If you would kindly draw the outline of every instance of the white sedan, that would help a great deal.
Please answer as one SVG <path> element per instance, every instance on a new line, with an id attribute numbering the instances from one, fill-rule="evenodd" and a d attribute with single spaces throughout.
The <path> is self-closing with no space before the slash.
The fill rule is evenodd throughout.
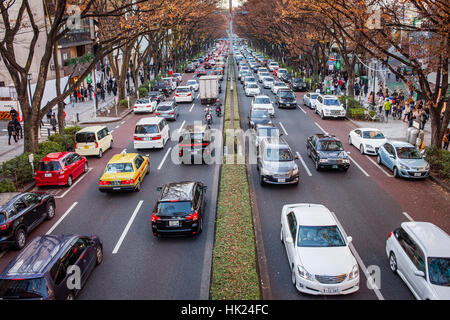
<path id="1" fill-rule="evenodd" d="M 358 128 L 350 131 L 348 138 L 348 143 L 354 146 L 360 150 L 361 154 L 378 155 L 378 150 L 381 146 L 385 144 L 387 140 L 381 131 L 377 129 L 367 128 Z"/>
<path id="2" fill-rule="evenodd" d="M 245 87 L 245 95 L 248 96 L 255 96 L 261 94 L 261 92 L 259 86 L 256 84 L 258 83 L 248 82 Z"/>
<path id="3" fill-rule="evenodd" d="M 289 89 L 289 88 L 284 82 L 280 81 L 274 81 L 271 88 L 272 93 L 276 95 L 279 89 Z"/>
<path id="4" fill-rule="evenodd" d="M 333 295 L 354 293 L 359 290 L 359 268 L 355 258 L 348 247 L 353 238 L 350 237 L 344 238 L 343 233 L 340 229 L 332 213 L 323 205 L 301 203 L 284 205 L 281 214 L 281 241 L 284 243 L 291 271 L 291 280 L 296 289 L 301 292 L 316 295 Z"/>
<path id="5" fill-rule="evenodd" d="M 274 79 L 271 77 L 264 77 L 262 83 L 262 84 L 265 89 L 270 89 L 272 86 L 274 82 Z"/>
<path id="6" fill-rule="evenodd" d="M 156 100 L 152 100 L 148 98 L 143 98 L 136 100 L 136 101 L 133 109 L 134 113 L 153 113 L 155 110 L 157 106 L 157 102 Z"/>
<path id="7" fill-rule="evenodd" d="M 264 109 L 268 111 L 270 115 L 270 116 L 274 116 L 275 111 L 274 110 L 273 104 L 269 97 L 266 95 L 256 95 L 252 100 L 251 104 L 251 108 Z"/>
<path id="8" fill-rule="evenodd" d="M 197 80 L 193 79 L 186 81 L 186 86 L 189 86 L 191 89 L 191 91 L 198 91 L 199 89 L 199 84 Z"/>

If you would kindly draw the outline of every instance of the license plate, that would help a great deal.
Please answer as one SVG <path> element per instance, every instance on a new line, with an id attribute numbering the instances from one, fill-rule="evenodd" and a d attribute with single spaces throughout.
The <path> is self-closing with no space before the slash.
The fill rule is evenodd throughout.
<path id="1" fill-rule="evenodd" d="M 116 186 L 121 184 L 120 181 L 112 181 L 111 184 L 112 185 Z"/>
<path id="2" fill-rule="evenodd" d="M 178 227 L 180 224 L 178 220 L 174 221 L 169 221 L 169 226 L 172 227 Z"/>
<path id="3" fill-rule="evenodd" d="M 418 177 L 422 175 L 421 173 L 415 173 L 414 176 Z"/>
<path id="4" fill-rule="evenodd" d="M 89 149 L 89 146 L 84 146 L 84 149 Z"/>
<path id="5" fill-rule="evenodd" d="M 286 182 L 286 179 L 278 179 L 278 182 Z"/>
<path id="6" fill-rule="evenodd" d="M 289 107 L 290 105 L 291 104 L 287 104 L 285 105 Z"/>
<path id="7" fill-rule="evenodd" d="M 120 188 L 116 188 L 118 187 L 114 188 L 112 189 L 114 190 L 120 190 Z"/>
<path id="8" fill-rule="evenodd" d="M 333 169 L 337 169 L 338 167 L 338 165 L 333 165 L 332 167 Z"/>
<path id="9" fill-rule="evenodd" d="M 339 291 L 339 289 L 337 288 L 326 288 L 322 291 L 325 293 L 331 294 L 338 293 Z"/>
<path id="10" fill-rule="evenodd" d="M 48 177 L 52 177 L 52 174 L 51 173 L 47 173 L 43 176 Z"/>

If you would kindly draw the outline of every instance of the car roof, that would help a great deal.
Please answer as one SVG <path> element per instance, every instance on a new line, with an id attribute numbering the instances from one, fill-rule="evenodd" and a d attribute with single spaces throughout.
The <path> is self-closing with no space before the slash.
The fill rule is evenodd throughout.
<path id="1" fill-rule="evenodd" d="M 48 269 L 52 267 L 52 261 L 58 258 L 63 251 L 77 236 L 71 235 L 43 235 L 35 238 L 13 259 L 4 270 L 1 276 L 3 279 L 8 278 L 10 279 L 19 276 L 22 278 L 34 278 L 37 276 L 42 276 Z"/>
<path id="2" fill-rule="evenodd" d="M 268 148 L 284 148 L 291 149 L 289 145 L 282 137 L 275 138 L 267 137 L 269 138 L 264 138 L 263 141 L 264 145 Z"/>
<path id="3" fill-rule="evenodd" d="M 302 204 L 298 204 L 292 205 L 292 210 L 294 213 L 300 226 L 328 226 L 337 224 L 334 218 L 329 209 L 324 206 L 320 204 L 300 203 Z"/>
<path id="4" fill-rule="evenodd" d="M 257 95 L 253 97 L 256 99 L 257 98 L 269 98 L 270 99 L 268 95 Z"/>
<path id="5" fill-rule="evenodd" d="M 167 100 L 169 101 L 163 101 L 158 104 L 158 107 L 165 105 L 169 105 L 171 106 L 176 102 L 172 100 Z"/>
<path id="6" fill-rule="evenodd" d="M 191 132 L 202 132 L 206 131 L 207 127 L 207 125 L 206 124 L 203 124 L 199 125 L 189 125 L 185 126 L 184 130 Z"/>
<path id="7" fill-rule="evenodd" d="M 118 153 L 120 154 L 115 154 L 110 160 L 108 163 L 117 163 L 132 162 L 137 155 L 140 155 L 137 153 L 124 153 L 126 154 Z"/>
<path id="8" fill-rule="evenodd" d="M 387 142 L 392 144 L 393 146 L 397 148 L 398 147 L 411 147 L 415 148 L 415 146 L 407 142 L 394 140 L 388 140 Z"/>
<path id="9" fill-rule="evenodd" d="M 334 95 L 322 95 L 321 94 L 322 98 L 327 99 L 338 99 L 338 97 Z"/>
<path id="10" fill-rule="evenodd" d="M 96 132 L 100 130 L 105 128 L 105 126 L 88 126 L 90 127 L 86 127 L 78 131 L 77 132 L 77 133 L 86 132 Z"/>
<path id="11" fill-rule="evenodd" d="M 313 135 L 314 137 L 315 135 L 318 139 L 323 140 L 336 140 L 340 141 L 339 140 L 336 136 L 328 134 L 318 133 Z"/>
<path id="12" fill-rule="evenodd" d="M 369 131 L 376 131 L 381 132 L 381 130 L 376 128 L 357 128 L 353 130 L 354 132 L 354 130 Z"/>
<path id="13" fill-rule="evenodd" d="M 66 155 L 72 153 L 70 152 L 53 152 L 55 153 L 51 153 L 47 154 L 44 158 L 42 158 L 40 162 L 48 161 L 52 161 L 59 160 L 65 157 Z"/>
<path id="14" fill-rule="evenodd" d="M 188 181 L 181 182 L 171 183 L 164 186 L 162 191 L 161 196 L 159 201 L 171 201 L 175 200 L 182 201 L 191 201 L 193 198 L 194 186 L 196 182 Z"/>
<path id="15" fill-rule="evenodd" d="M 190 87 L 188 86 L 178 86 L 177 89 L 190 89 Z"/>
<path id="16" fill-rule="evenodd" d="M 155 117 L 150 117 L 142 118 L 136 123 L 136 127 L 138 125 L 145 125 L 158 124 L 159 122 L 163 120 L 163 118 L 161 117 L 157 117 L 157 116 Z"/>
<path id="17" fill-rule="evenodd" d="M 402 228 L 417 241 L 426 252 L 424 253 L 428 256 L 435 257 L 450 257 L 450 238 L 448 234 L 444 231 L 435 225 L 431 223 L 427 222 L 403 222 L 401 225 Z"/>

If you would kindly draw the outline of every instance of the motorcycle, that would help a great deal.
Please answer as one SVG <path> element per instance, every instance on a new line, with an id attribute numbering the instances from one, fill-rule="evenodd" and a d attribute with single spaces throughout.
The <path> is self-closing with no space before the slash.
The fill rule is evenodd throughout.
<path id="1" fill-rule="evenodd" d="M 211 110 L 208 110 L 205 116 L 206 121 L 208 125 L 211 125 L 213 121 L 212 119 Z"/>
<path id="2" fill-rule="evenodd" d="M 221 104 L 220 102 L 216 104 L 216 113 L 217 117 L 220 117 L 221 115 Z"/>

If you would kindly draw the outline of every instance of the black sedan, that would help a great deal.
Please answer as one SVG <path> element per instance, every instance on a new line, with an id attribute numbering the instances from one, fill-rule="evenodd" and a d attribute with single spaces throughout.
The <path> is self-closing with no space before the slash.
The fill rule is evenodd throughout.
<path id="1" fill-rule="evenodd" d="M 313 161 L 315 165 L 316 170 L 318 171 L 323 168 L 332 169 L 339 169 L 345 171 L 347 171 L 350 165 L 350 160 L 348 156 L 344 150 L 342 144 L 339 139 L 332 135 L 320 134 L 316 134 L 306 139 L 306 144 L 308 155 Z"/>
<path id="2" fill-rule="evenodd" d="M 157 189 L 160 193 L 151 216 L 152 226 L 152 231 L 155 236 L 166 235 L 197 235 L 202 232 L 203 218 L 205 211 L 206 191 L 207 187 L 202 182 L 181 182 L 171 183 Z"/>
<path id="3" fill-rule="evenodd" d="M 55 214 L 55 201 L 54 196 L 43 192 L 26 192 L 15 196 L 0 207 L 0 246 L 3 247 L 12 246 L 16 249 L 20 250 L 25 246 L 26 236 L 46 219 L 52 219 Z"/>
<path id="4" fill-rule="evenodd" d="M 185 73 L 191 73 L 195 72 L 195 66 L 194 64 L 190 64 L 186 66 L 185 69 Z"/>
<path id="5" fill-rule="evenodd" d="M 269 112 L 265 109 L 259 109 L 253 108 L 249 113 L 248 117 L 249 123 L 249 127 L 254 129 L 257 124 L 272 124 L 271 118 Z"/>
<path id="6" fill-rule="evenodd" d="M 295 94 L 289 89 L 281 89 L 277 91 L 276 100 L 276 105 L 280 108 L 295 108 L 297 107 L 297 103 Z"/>
<path id="7" fill-rule="evenodd" d="M 152 100 L 150 101 L 157 101 L 157 103 L 159 103 L 163 101 L 165 101 L 165 95 L 158 91 L 150 91 L 147 95 L 148 98 Z"/>
<path id="8" fill-rule="evenodd" d="M 290 82 L 291 83 L 291 87 L 293 91 L 306 91 L 307 89 L 306 83 L 304 82 L 302 78 L 292 78 Z"/>

